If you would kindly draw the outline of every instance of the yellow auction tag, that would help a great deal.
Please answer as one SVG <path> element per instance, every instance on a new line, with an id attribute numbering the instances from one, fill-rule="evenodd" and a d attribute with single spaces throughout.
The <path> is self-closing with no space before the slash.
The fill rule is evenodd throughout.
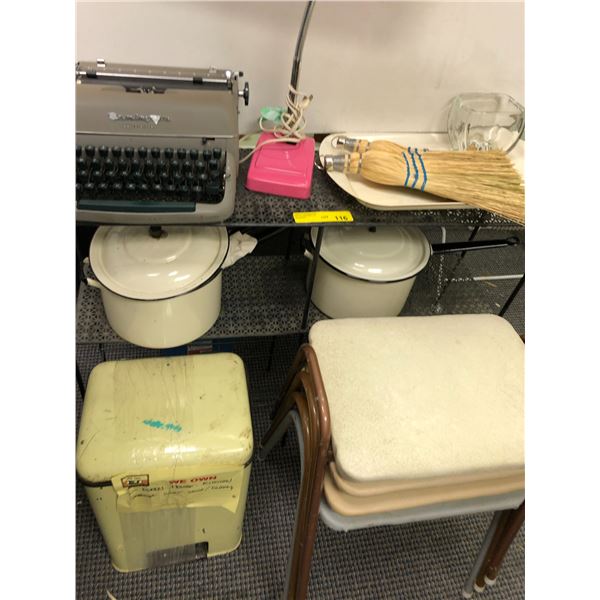
<path id="1" fill-rule="evenodd" d="M 294 212 L 293 216 L 295 223 L 313 223 L 336 222 L 353 222 L 353 218 L 350 211 L 342 210 L 340 211 L 324 211 L 302 212 Z"/>

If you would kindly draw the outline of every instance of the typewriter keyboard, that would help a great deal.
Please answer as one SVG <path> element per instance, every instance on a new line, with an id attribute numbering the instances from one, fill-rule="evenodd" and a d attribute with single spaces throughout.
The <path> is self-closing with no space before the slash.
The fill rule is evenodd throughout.
<path id="1" fill-rule="evenodd" d="M 221 148 L 203 149 L 126 147 L 84 146 L 76 145 L 76 190 L 77 204 L 80 209 L 140 212 L 194 212 L 197 203 L 215 204 L 222 201 L 224 193 L 224 179 L 226 154 Z"/>

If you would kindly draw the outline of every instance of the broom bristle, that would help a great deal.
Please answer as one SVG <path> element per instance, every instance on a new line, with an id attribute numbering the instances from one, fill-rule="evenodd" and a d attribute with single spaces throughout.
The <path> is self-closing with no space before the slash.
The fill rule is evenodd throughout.
<path id="1" fill-rule="evenodd" d="M 505 154 L 499 151 L 433 152 L 426 152 L 407 150 L 399 154 L 370 149 L 363 154 L 353 153 L 348 156 L 345 169 L 347 173 L 358 173 L 368 180 L 385 185 L 400 186 L 416 189 L 496 213 L 524 225 L 524 189 L 521 177 Z"/>

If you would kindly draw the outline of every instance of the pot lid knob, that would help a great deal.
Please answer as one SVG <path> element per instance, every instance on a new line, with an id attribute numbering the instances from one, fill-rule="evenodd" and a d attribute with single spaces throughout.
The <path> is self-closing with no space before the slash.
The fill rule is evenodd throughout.
<path id="1" fill-rule="evenodd" d="M 167 235 L 166 233 L 160 225 L 153 225 L 149 227 L 149 234 L 152 238 L 156 239 L 159 239 Z"/>

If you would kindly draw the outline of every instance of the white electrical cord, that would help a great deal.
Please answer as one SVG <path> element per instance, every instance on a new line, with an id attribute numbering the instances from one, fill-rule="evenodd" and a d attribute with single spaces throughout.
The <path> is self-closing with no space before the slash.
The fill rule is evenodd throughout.
<path id="1" fill-rule="evenodd" d="M 289 93 L 286 98 L 287 110 L 281 117 L 281 123 L 270 129 L 264 127 L 263 123 L 266 119 L 261 116 L 259 121 L 260 131 L 271 133 L 275 136 L 275 139 L 268 140 L 255 147 L 249 154 L 239 161 L 239 163 L 245 162 L 259 149 L 268 144 L 283 142 L 290 143 L 298 143 L 307 137 L 303 132 L 306 126 L 306 120 L 304 116 L 304 112 L 309 105 L 313 98 L 312 94 L 308 95 L 298 91 L 291 85 L 289 85 Z M 244 140 L 248 136 L 243 136 L 240 141 Z"/>

